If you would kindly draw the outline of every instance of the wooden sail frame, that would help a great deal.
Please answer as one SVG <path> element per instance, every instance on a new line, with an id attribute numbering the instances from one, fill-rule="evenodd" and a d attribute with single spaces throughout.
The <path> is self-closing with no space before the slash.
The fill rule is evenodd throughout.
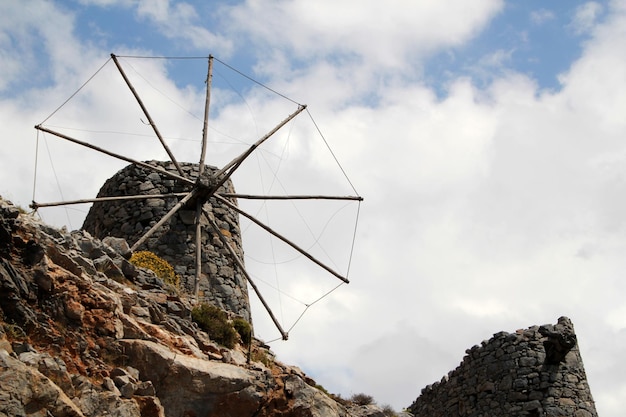
<path id="1" fill-rule="evenodd" d="M 209 54 L 206 84 L 205 103 L 201 149 L 199 164 L 199 175 L 195 180 L 187 177 L 164 139 L 142 100 L 118 60 L 118 56 L 112 53 L 111 58 L 148 121 L 156 136 L 176 168 L 177 174 L 99 147 L 45 127 L 40 124 L 35 126 L 35 129 L 112 157 L 166 176 L 192 187 L 190 192 L 162 194 L 118 196 L 42 203 L 33 201 L 30 207 L 36 210 L 40 208 L 88 203 L 176 197 L 181 199 L 164 216 L 135 242 L 131 245 L 131 251 L 135 251 L 175 214 L 191 200 L 196 199 L 195 222 L 196 254 L 196 263 L 194 283 L 194 301 L 198 296 L 198 287 L 201 276 L 202 248 L 201 241 L 202 215 L 208 220 L 208 224 L 225 246 L 266 310 L 284 340 L 288 340 L 288 333 L 284 330 L 253 280 L 247 272 L 243 262 L 228 243 L 222 233 L 203 207 L 206 202 L 213 197 L 259 226 L 269 233 L 287 244 L 317 265 L 345 283 L 349 283 L 348 279 L 315 258 L 309 253 L 262 222 L 233 204 L 229 199 L 299 200 L 306 199 L 362 201 L 362 196 L 289 195 L 285 196 L 270 196 L 230 193 L 218 193 L 218 189 L 224 184 L 256 149 L 297 116 L 306 109 L 306 105 L 301 105 L 251 146 L 220 169 L 210 174 L 207 180 L 203 179 L 207 146 L 209 116 L 214 57 Z"/>

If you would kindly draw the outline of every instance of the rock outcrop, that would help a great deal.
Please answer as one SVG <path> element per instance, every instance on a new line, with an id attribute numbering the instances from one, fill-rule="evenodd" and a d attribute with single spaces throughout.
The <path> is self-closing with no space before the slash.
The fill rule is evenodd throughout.
<path id="1" fill-rule="evenodd" d="M 93 416 L 136 417 L 224 417 L 233 416 L 338 417 L 383 415 L 378 407 L 362 407 L 337 401 L 316 387 L 316 383 L 297 368 L 280 363 L 262 342 L 254 339 L 251 346 L 228 349 L 216 343 L 190 319 L 191 306 L 185 298 L 168 290 L 161 280 L 149 271 L 135 267 L 121 254 L 126 246 L 122 242 L 109 240 L 107 244 L 83 232 L 69 232 L 47 226 L 0 198 L 0 417 L 89 417 Z"/>
<path id="2" fill-rule="evenodd" d="M 172 291 L 153 272 L 136 267 L 128 261 L 128 245 L 122 240 L 109 237 L 101 241 L 82 231 L 70 232 L 49 227 L 0 198 L 0 417 L 210 417 L 249 416 L 264 417 L 382 417 L 390 414 L 376 405 L 358 405 L 326 393 L 298 368 L 280 363 L 261 341 L 253 339 L 251 345 L 243 347 L 241 341 L 232 350 L 217 344 L 191 320 L 192 307 L 186 298 Z M 553 325 L 535 326 L 512 333 L 500 332 L 481 345 L 468 349 L 462 363 L 439 382 L 429 385 L 402 416 L 430 417 L 449 416 L 554 416 L 597 417 L 571 321 L 563 316 Z"/>

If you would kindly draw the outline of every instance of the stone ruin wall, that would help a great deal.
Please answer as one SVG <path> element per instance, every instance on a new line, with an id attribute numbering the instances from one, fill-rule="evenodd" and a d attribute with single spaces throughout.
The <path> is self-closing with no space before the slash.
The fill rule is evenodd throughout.
<path id="1" fill-rule="evenodd" d="M 497 333 L 489 340 L 466 351 L 466 355 L 458 368 L 452 371 L 440 381 L 426 387 L 408 410 L 416 417 L 443 417 L 464 416 L 471 417 L 520 416 L 537 417 L 541 416 L 598 417 L 587 381 L 573 326 L 569 318 L 561 317 L 556 325 L 536 326 L 510 334 L 506 332 Z"/>
<path id="2" fill-rule="evenodd" d="M 246 280 L 219 238 L 211 233 L 211 229 L 203 215 L 202 222 L 202 263 L 198 297 L 200 301 L 208 302 L 251 322 L 250 308 Z M 100 202 L 94 203 L 83 224 L 83 229 L 99 239 L 109 236 L 125 238 L 131 247 L 179 201 L 178 197 Z M 195 235 L 196 201 L 190 201 L 183 207 L 138 249 L 151 251 L 169 262 L 181 278 L 181 285 L 188 294 L 193 293 L 196 272 Z M 134 195 L 149 195 L 188 192 L 192 186 L 145 168 L 129 165 L 118 172 L 105 183 L 98 193 L 98 197 Z M 203 208 L 209 212 L 239 257 L 243 260 L 243 253 L 238 214 L 211 197 Z M 198 177 L 199 164 L 179 163 L 187 178 L 194 180 Z M 172 162 L 149 161 L 148 163 L 174 173 L 179 174 Z M 219 189 L 219 193 L 234 193 L 233 183 L 229 180 Z M 206 166 L 206 170 L 215 170 L 215 167 Z"/>

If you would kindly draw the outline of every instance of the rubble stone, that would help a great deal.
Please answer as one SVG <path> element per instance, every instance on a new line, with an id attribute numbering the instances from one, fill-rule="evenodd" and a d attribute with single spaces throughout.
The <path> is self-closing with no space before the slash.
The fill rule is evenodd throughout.
<path id="1" fill-rule="evenodd" d="M 124 257 L 128 257 L 129 248 L 120 239 L 132 244 L 138 240 L 176 205 L 181 197 L 166 197 L 162 198 L 99 202 L 93 204 L 83 224 L 84 230 L 118 250 Z M 207 218 L 201 218 L 202 230 L 202 263 L 198 291 L 200 300 L 208 302 L 251 322 L 247 285 L 245 278 L 228 250 L 210 229 Z M 182 286 L 188 294 L 194 291 L 196 267 L 196 201 L 192 199 L 155 233 L 138 249 L 151 251 L 169 262 L 181 277 Z M 135 165 L 129 165 L 107 180 L 98 193 L 98 197 L 112 197 L 126 195 L 139 195 L 184 193 L 191 191 L 191 185 L 174 180 L 167 176 Z M 238 214 L 212 196 L 203 206 L 208 216 L 217 223 L 227 241 L 241 260 L 243 256 Z M 96 259 L 95 264 L 97 269 L 110 275 L 114 273 L 120 279 L 126 265 L 112 265 L 104 259 Z M 199 164 L 179 163 L 187 178 L 195 180 L 199 177 Z M 150 165 L 179 175 L 174 165 L 170 162 L 148 161 Z M 217 190 L 221 193 L 234 193 L 233 183 L 229 180 Z M 217 169 L 213 167 L 206 166 L 205 174 Z"/>
<path id="2" fill-rule="evenodd" d="M 440 417 L 461 416 L 474 417 L 496 415 L 519 416 L 575 416 L 597 417 L 595 406 L 587 381 L 573 326 L 569 318 L 561 317 L 555 325 L 534 326 L 511 334 L 504 332 L 497 333 L 489 340 L 469 350 L 458 368 L 450 372 L 446 379 L 426 387 L 408 410 L 416 417 Z"/>

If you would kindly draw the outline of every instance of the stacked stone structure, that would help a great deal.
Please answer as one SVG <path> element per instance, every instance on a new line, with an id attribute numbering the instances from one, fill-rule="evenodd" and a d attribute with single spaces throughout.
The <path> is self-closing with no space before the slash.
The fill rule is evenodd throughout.
<path id="1" fill-rule="evenodd" d="M 573 326 L 569 318 L 561 317 L 555 325 L 536 326 L 510 334 L 506 332 L 497 333 L 489 340 L 466 351 L 466 355 L 458 368 L 452 371 L 440 381 L 426 387 L 408 410 L 416 417 L 439 417 L 466 416 L 470 417 L 503 416 L 526 416 L 531 417 L 548 416 L 597 417 L 594 402 L 588 385 Z"/>
<path id="2" fill-rule="evenodd" d="M 244 277 L 221 239 L 213 234 L 206 218 L 202 215 L 202 258 L 198 297 L 200 301 L 208 302 L 251 322 L 247 284 Z M 98 202 L 93 204 L 83 224 L 83 229 L 99 239 L 109 236 L 125 238 L 131 246 L 177 204 L 180 198 L 174 197 Z M 196 200 L 191 200 L 183 207 L 137 250 L 150 250 L 169 262 L 180 276 L 183 289 L 190 294 L 193 290 L 196 272 Z M 107 180 L 98 193 L 98 197 L 137 195 L 153 195 L 189 192 L 193 186 L 137 165 L 129 165 Z M 238 214 L 215 199 L 211 198 L 202 206 L 216 222 L 222 234 L 242 260 L 243 254 Z M 179 163 L 186 177 L 194 181 L 198 178 L 199 164 Z M 151 165 L 179 174 L 172 162 L 148 161 Z M 221 193 L 234 193 L 233 183 L 229 180 L 217 190 Z M 205 173 L 216 171 L 214 167 L 206 166 Z"/>

